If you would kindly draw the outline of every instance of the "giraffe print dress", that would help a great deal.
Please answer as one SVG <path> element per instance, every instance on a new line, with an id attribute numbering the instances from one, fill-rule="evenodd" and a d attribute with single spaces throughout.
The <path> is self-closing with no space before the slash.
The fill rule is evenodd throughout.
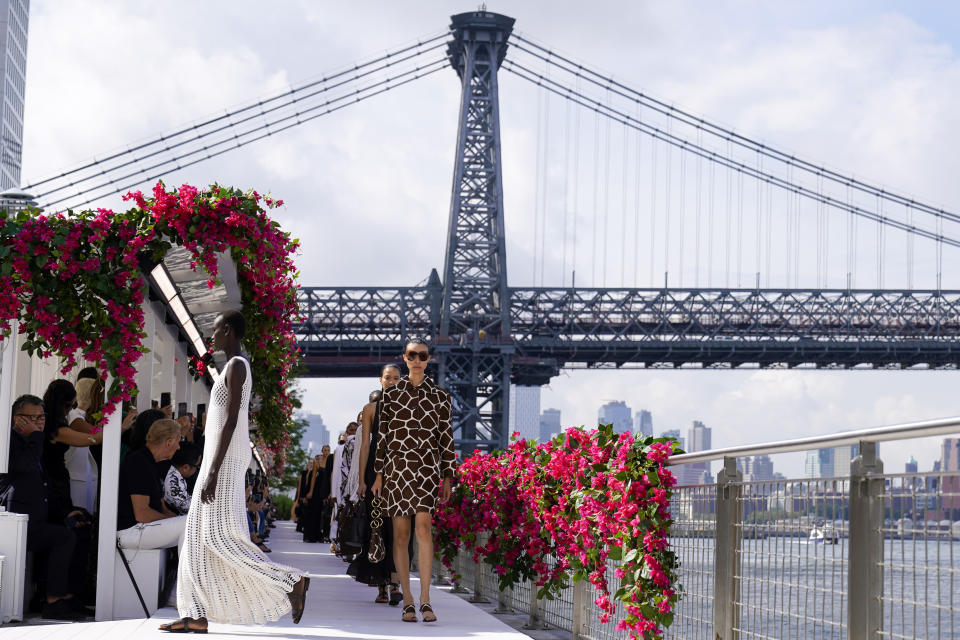
<path id="1" fill-rule="evenodd" d="M 417 386 L 404 376 L 399 383 L 383 392 L 379 429 L 381 444 L 377 448 L 375 472 L 383 474 L 383 492 L 387 505 L 387 512 L 390 517 L 411 516 L 418 512 L 432 512 L 436 505 L 442 478 L 453 478 L 455 457 L 451 423 L 451 402 L 448 392 L 435 384 L 428 376 Z"/>

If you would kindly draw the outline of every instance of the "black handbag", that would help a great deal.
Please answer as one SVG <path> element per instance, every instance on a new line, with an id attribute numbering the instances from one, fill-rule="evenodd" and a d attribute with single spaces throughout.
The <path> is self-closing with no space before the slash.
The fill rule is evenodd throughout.
<path id="1" fill-rule="evenodd" d="M 369 521 L 363 500 L 357 503 L 351 503 L 345 508 L 346 514 L 344 520 L 345 528 L 340 532 L 341 542 L 342 546 L 357 548 L 357 551 L 365 545 L 369 530 Z"/>

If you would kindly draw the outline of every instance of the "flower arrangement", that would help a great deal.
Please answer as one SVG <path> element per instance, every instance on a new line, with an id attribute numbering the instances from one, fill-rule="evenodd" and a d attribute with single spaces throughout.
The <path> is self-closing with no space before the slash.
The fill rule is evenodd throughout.
<path id="1" fill-rule="evenodd" d="M 610 424 L 594 430 L 575 428 L 544 444 L 516 438 L 503 454 L 476 453 L 461 464 L 450 501 L 434 513 L 436 550 L 442 562 L 449 568 L 461 547 L 473 551 L 474 559 L 494 566 L 502 590 L 523 580 L 532 580 L 539 586 L 538 597 L 554 599 L 572 581 L 590 580 L 599 593 L 595 601 L 601 612 L 600 620 L 607 623 L 617 601 L 623 604 L 625 615 L 616 628 L 630 632 L 630 638 L 662 639 L 663 628 L 673 623 L 673 609 L 679 599 L 676 578 L 677 559 L 667 544 L 671 519 L 669 504 L 675 479 L 665 465 L 669 456 L 682 451 L 674 440 L 663 438 L 635 438 L 631 433 L 615 434 Z M 617 563 L 616 575 L 619 582 L 612 590 L 606 579 L 607 560 Z M 547 562 L 548 555 L 556 559 L 552 568 Z"/>
<path id="2" fill-rule="evenodd" d="M 73 364 L 80 353 L 96 363 L 103 376 L 113 375 L 100 423 L 115 410 L 120 400 L 129 400 L 135 387 L 135 362 L 143 355 L 145 270 L 160 261 L 172 245 L 181 245 L 191 253 L 193 269 L 203 268 L 209 276 L 208 286 L 216 284 L 218 252 L 228 251 L 235 262 L 248 329 L 245 344 L 255 373 L 253 390 L 262 400 L 255 417 L 262 438 L 269 444 L 279 444 L 291 418 L 292 407 L 288 393 L 288 379 L 299 357 L 292 328 L 297 316 L 295 269 L 291 256 L 300 245 L 271 220 L 265 211 L 282 205 L 282 201 L 216 184 L 202 191 L 188 184 L 170 192 L 159 181 L 149 197 L 136 190 L 123 197 L 136 205 L 123 213 L 102 209 L 43 214 L 35 210 L 14 212 L 0 211 L 0 336 L 9 337 L 12 319 L 19 319 L 19 331 L 26 335 L 24 350 L 46 357 L 56 355 Z M 199 374 L 203 365 L 193 357 L 190 369 Z M 64 375 L 75 365 L 66 364 Z"/>

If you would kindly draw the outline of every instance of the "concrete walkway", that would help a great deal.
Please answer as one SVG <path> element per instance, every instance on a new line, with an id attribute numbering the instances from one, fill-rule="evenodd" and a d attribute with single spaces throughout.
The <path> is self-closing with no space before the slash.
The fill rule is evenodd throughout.
<path id="1" fill-rule="evenodd" d="M 304 544 L 290 522 L 280 522 L 268 541 L 274 551 L 269 555 L 278 562 L 308 570 L 311 577 L 306 609 L 300 624 L 295 626 L 289 617 L 265 626 L 249 626 L 210 624 L 210 634 L 224 639 L 249 640 L 257 638 L 297 639 L 306 638 L 387 640 L 397 638 L 529 640 L 527 636 L 513 629 L 483 610 L 448 592 L 449 588 L 433 588 L 431 600 L 439 620 L 435 623 L 405 623 L 400 620 L 401 608 L 373 603 L 377 590 L 360 584 L 344 574 L 346 564 L 330 553 L 328 544 Z M 160 624 L 177 618 L 176 610 L 168 608 L 159 610 L 151 619 L 80 623 L 48 623 L 34 619 L 25 624 L 11 624 L 0 627 L 0 640 L 124 640 L 130 638 L 141 640 L 178 637 L 158 630 Z M 415 578 L 412 583 L 413 593 L 419 593 L 419 584 Z"/>

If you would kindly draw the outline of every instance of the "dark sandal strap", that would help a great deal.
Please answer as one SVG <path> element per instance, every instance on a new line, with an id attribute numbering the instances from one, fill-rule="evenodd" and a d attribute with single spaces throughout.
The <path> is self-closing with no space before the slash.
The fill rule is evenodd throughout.
<path id="1" fill-rule="evenodd" d="M 416 613 L 416 607 L 412 604 L 408 604 L 403 607 L 401 617 L 403 621 L 408 622 L 417 622 Z M 412 615 L 413 617 L 408 620 L 408 616 Z"/>

